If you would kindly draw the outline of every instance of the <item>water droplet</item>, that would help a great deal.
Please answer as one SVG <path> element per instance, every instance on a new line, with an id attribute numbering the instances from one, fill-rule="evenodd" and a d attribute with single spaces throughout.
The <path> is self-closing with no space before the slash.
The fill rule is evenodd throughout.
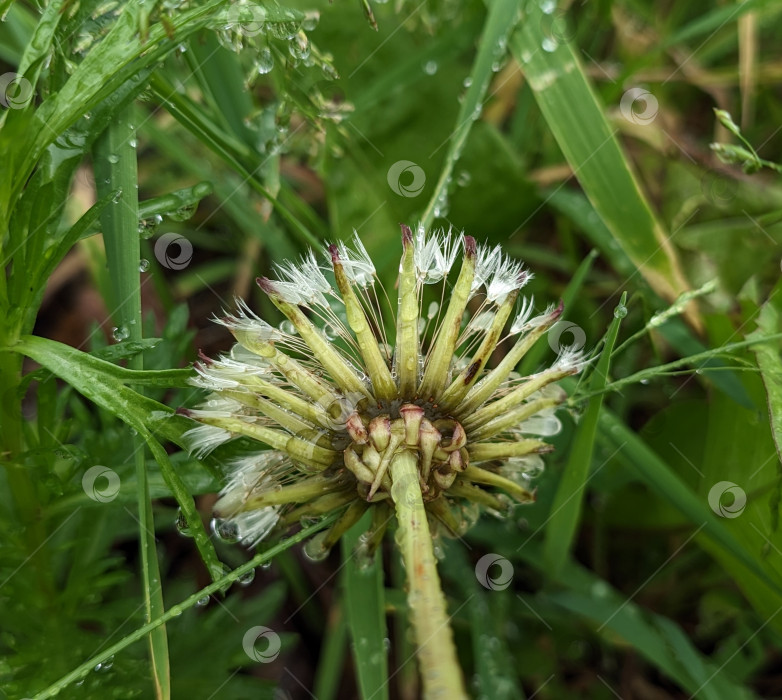
<path id="1" fill-rule="evenodd" d="M 261 49 L 255 62 L 255 68 L 258 74 L 267 74 L 273 69 L 275 62 L 274 57 L 269 47 L 265 47 Z"/>
<path id="2" fill-rule="evenodd" d="M 471 115 L 472 120 L 474 121 L 479 119 L 482 111 L 482 106 L 478 104 Z"/>
<path id="3" fill-rule="evenodd" d="M 149 270 L 149 266 L 150 266 L 149 260 L 142 258 L 139 262 L 139 271 L 142 272 L 146 272 Z"/>
<path id="4" fill-rule="evenodd" d="M 130 147 L 135 149 L 137 146 L 137 139 L 135 138 L 131 138 L 128 143 Z"/>
<path id="5" fill-rule="evenodd" d="M 323 327 L 323 333 L 326 339 L 333 342 L 339 337 L 339 334 L 332 324 L 326 323 Z"/>
<path id="6" fill-rule="evenodd" d="M 279 330 L 283 332 L 290 335 L 297 335 L 297 330 L 295 326 L 291 321 L 286 319 L 279 324 Z"/>
<path id="7" fill-rule="evenodd" d="M 469 88 L 472 84 L 472 78 L 468 76 L 464 79 L 463 84 L 464 88 Z"/>
<path id="8" fill-rule="evenodd" d="M 289 46 L 289 52 L 292 57 L 298 60 L 304 60 L 308 58 L 310 54 L 310 45 L 309 40 L 304 32 L 300 32 L 291 39 Z"/>
<path id="9" fill-rule="evenodd" d="M 436 74 L 438 69 L 438 65 L 436 61 L 431 60 L 424 63 L 423 69 L 426 74 L 431 76 Z"/>
<path id="10" fill-rule="evenodd" d="M 110 154 L 107 158 L 108 162 L 114 164 L 118 163 L 119 161 L 119 156 L 116 154 Z"/>
<path id="11" fill-rule="evenodd" d="M 112 336 L 116 342 L 120 342 L 126 340 L 129 336 L 129 332 L 126 326 L 122 326 L 112 328 Z"/>
<path id="12" fill-rule="evenodd" d="M 556 0 L 543 0 L 540 5 L 541 11 L 545 14 L 552 14 L 556 8 Z"/>
<path id="13" fill-rule="evenodd" d="M 119 203 L 120 200 L 122 196 L 122 190 L 120 187 L 114 195 L 111 201 L 115 204 Z M 111 182 L 107 178 L 106 183 L 107 183 Z"/>
<path id="14" fill-rule="evenodd" d="M 319 562 L 325 560 L 328 556 L 331 550 L 324 546 L 324 541 L 328 535 L 328 531 L 322 531 L 318 533 L 305 543 L 303 550 L 308 559 L 314 562 Z"/>
<path id="15" fill-rule="evenodd" d="M 175 525 L 177 530 L 180 535 L 187 537 L 192 537 L 193 535 L 185 515 L 181 510 L 177 510 L 177 515 L 175 521 Z"/>
<path id="16" fill-rule="evenodd" d="M 213 518 L 211 522 L 211 526 L 214 533 L 221 541 L 230 544 L 234 544 L 238 542 L 240 538 L 239 529 L 235 521 L 228 519 Z"/>
<path id="17" fill-rule="evenodd" d="M 263 570 L 268 570 L 270 569 L 272 564 L 272 560 L 268 560 L 261 564 L 260 567 Z"/>
<path id="18" fill-rule="evenodd" d="M 642 385 L 646 385 L 650 384 L 650 379 L 646 378 L 647 379 L 641 379 L 640 382 Z"/>
<path id="19" fill-rule="evenodd" d="M 614 317 L 620 319 L 626 317 L 628 312 L 627 307 L 621 304 L 619 304 L 614 310 Z"/>
<path id="20" fill-rule="evenodd" d="M 198 607 L 205 607 L 209 602 L 209 596 L 207 595 L 197 600 L 196 604 L 194 604 Z"/>
<path id="21" fill-rule="evenodd" d="M 329 80 L 335 80 L 339 78 L 339 75 L 336 69 L 329 63 L 323 63 L 322 67 L 322 71 L 325 77 Z"/>
<path id="22" fill-rule="evenodd" d="M 179 208 L 173 212 L 169 212 L 168 215 L 173 221 L 177 221 L 179 222 L 184 221 L 192 217 L 196 210 L 197 206 L 196 204 L 189 204 Z"/>
<path id="23" fill-rule="evenodd" d="M 543 50 L 549 53 L 554 52 L 558 47 L 557 41 L 549 37 L 543 39 L 541 46 Z"/>
<path id="24" fill-rule="evenodd" d="M 317 26 L 320 18 L 320 13 L 317 11 L 310 11 L 312 12 L 307 12 L 302 22 L 302 29 L 306 31 L 310 31 L 314 30 Z"/>
<path id="25" fill-rule="evenodd" d="M 427 318 L 431 320 L 435 317 L 438 312 L 439 308 L 439 302 L 433 300 L 428 307 L 427 314 Z"/>
<path id="26" fill-rule="evenodd" d="M 245 587 L 250 585 L 254 581 L 255 575 L 255 569 L 252 569 L 247 572 L 239 577 L 237 581 L 241 586 Z"/>
<path id="27" fill-rule="evenodd" d="M 457 185 L 460 187 L 465 187 L 469 185 L 471 181 L 471 176 L 469 172 L 465 170 L 462 170 L 457 177 Z"/>

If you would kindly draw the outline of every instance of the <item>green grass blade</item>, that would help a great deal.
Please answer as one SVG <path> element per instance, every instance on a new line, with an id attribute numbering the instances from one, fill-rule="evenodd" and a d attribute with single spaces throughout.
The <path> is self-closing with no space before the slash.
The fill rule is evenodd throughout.
<path id="1" fill-rule="evenodd" d="M 599 424 L 599 438 L 613 450 L 621 450 L 644 483 L 683 514 L 695 525 L 701 529 L 701 535 L 709 539 L 712 543 L 740 566 L 756 577 L 758 584 L 776 596 L 782 595 L 782 587 L 771 579 L 752 554 L 738 540 L 708 506 L 707 500 L 696 495 L 675 472 L 648 445 L 609 410 L 602 410 Z"/>
<path id="2" fill-rule="evenodd" d="M 439 215 L 439 210 L 444 209 L 448 198 L 448 191 L 455 165 L 460 157 L 472 125 L 481 113 L 486 92 L 493 74 L 492 65 L 505 56 L 508 36 L 519 18 L 519 0 L 496 0 L 489 5 L 489 13 L 485 23 L 476 58 L 473 65 L 470 77 L 471 82 L 463 100 L 457 119 L 457 124 L 451 136 L 445 162 L 431 199 L 421 218 L 423 225 L 428 228 Z"/>
<path id="3" fill-rule="evenodd" d="M 249 561 L 225 574 L 225 572 L 212 583 L 191 595 L 181 602 L 170 607 L 164 614 L 140 627 L 124 637 L 116 643 L 100 652 L 36 695 L 32 700 L 44 700 L 57 696 L 61 690 L 92 672 L 96 665 L 102 663 L 180 615 L 187 610 L 197 606 L 200 600 L 224 590 L 232 584 L 260 566 L 270 561 L 276 556 L 331 525 L 340 514 L 335 513 L 325 517 L 317 523 L 301 530 L 294 535 L 258 554 Z"/>
<path id="4" fill-rule="evenodd" d="M 771 428 L 778 455 L 782 458 L 782 362 L 779 355 L 778 342 L 760 342 L 752 348 L 756 357 L 766 391 Z M 772 300 L 775 295 L 772 291 L 771 297 L 762 305 L 757 318 L 758 329 L 746 337 L 751 340 L 761 340 L 765 337 L 770 338 L 780 330 L 780 317 L 778 308 L 772 304 Z M 775 289 L 776 293 L 781 290 L 779 282 Z"/>
<path id="5" fill-rule="evenodd" d="M 587 196 L 615 239 L 654 289 L 666 299 L 672 300 L 688 287 L 664 228 L 654 215 L 633 174 L 616 138 L 616 130 L 608 124 L 598 100 L 587 79 L 573 46 L 558 42 L 545 34 L 546 18 L 540 3 L 528 1 L 524 3 L 525 17 L 511 41 L 511 50 L 527 78 L 546 121 Z"/>
<path id="6" fill-rule="evenodd" d="M 318 700 L 335 700 L 338 696 L 339 684 L 344 666 L 347 646 L 347 626 L 344 611 L 342 607 L 337 606 L 330 614 L 315 677 L 313 691 Z"/>
<path id="7" fill-rule="evenodd" d="M 387 635 L 384 604 L 383 571 L 381 548 L 377 549 L 371 562 L 367 562 L 354 552 L 360 537 L 371 524 L 371 513 L 366 513 L 341 539 L 342 555 L 344 563 L 343 587 L 347 621 L 350 633 L 359 686 L 362 698 L 377 700 L 388 699 L 388 664 L 384 640 Z"/>
<path id="8" fill-rule="evenodd" d="M 551 509 L 551 513 L 545 532 L 544 559 L 547 569 L 555 578 L 562 569 L 570 551 L 581 514 L 582 502 L 592 460 L 599 416 L 602 406 L 602 394 L 598 394 L 591 399 L 579 424 L 572 446 L 569 459 L 557 489 Z M 601 390 L 606 385 L 611 356 L 618 334 L 623 315 L 617 312 L 609 328 L 604 346 L 590 384 L 596 390 Z M 624 292 L 617 310 L 624 309 L 628 293 Z"/>
<path id="9" fill-rule="evenodd" d="M 119 112 L 116 121 L 97 140 L 93 153 L 96 185 L 99 197 L 103 198 L 114 192 L 119 192 L 110 205 L 101 212 L 102 229 L 113 292 L 112 317 L 127 338 L 132 342 L 142 341 L 141 293 L 139 276 L 140 244 L 138 232 L 138 210 L 137 167 L 135 145 L 135 131 L 130 122 L 130 109 Z M 143 437 L 137 433 L 132 436 L 136 471 L 138 518 L 145 620 L 149 622 L 162 615 L 165 610 L 156 545 L 155 528 L 147 479 L 145 454 Z M 162 625 L 149 635 L 149 643 L 156 698 L 170 698 L 170 668 L 166 630 Z M 139 353 L 127 360 L 130 370 L 143 370 L 143 355 Z"/>

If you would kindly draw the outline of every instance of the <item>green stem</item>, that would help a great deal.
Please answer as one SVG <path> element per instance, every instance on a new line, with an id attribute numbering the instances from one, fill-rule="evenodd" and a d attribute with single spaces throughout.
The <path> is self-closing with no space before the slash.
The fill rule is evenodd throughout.
<path id="1" fill-rule="evenodd" d="M 467 697 L 457 656 L 435 560 L 432 540 L 420 487 L 417 457 L 411 451 L 403 450 L 395 455 L 389 467 L 393 486 L 391 494 L 395 504 L 398 527 L 396 538 L 407 572 L 409 609 L 418 650 L 418 657 L 424 689 L 423 696 L 425 700 L 443 699 L 454 700 Z"/>
<path id="2" fill-rule="evenodd" d="M 118 113 L 116 119 L 99 138 L 95 147 L 95 179 L 99 197 L 114 190 L 120 190 L 119 198 L 102 212 L 101 218 L 108 266 L 111 273 L 113 311 L 112 316 L 125 337 L 131 341 L 140 341 L 142 337 L 141 295 L 139 278 L 140 244 L 138 229 L 138 212 L 137 167 L 135 145 L 136 134 L 132 123 L 132 107 Z M 145 615 L 145 621 L 149 622 L 163 614 L 164 607 L 156 549 L 155 531 L 147 478 L 144 439 L 136 433 L 133 438 L 137 493 L 139 533 Z M 170 698 L 170 679 L 166 628 L 161 626 L 150 633 L 149 639 L 155 697 Z M 143 370 L 143 357 L 140 353 L 129 359 L 128 366 L 132 370 Z"/>

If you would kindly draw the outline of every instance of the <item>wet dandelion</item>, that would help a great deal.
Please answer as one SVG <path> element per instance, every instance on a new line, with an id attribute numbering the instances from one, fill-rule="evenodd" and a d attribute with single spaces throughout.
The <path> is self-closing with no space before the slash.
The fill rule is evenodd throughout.
<path id="1" fill-rule="evenodd" d="M 472 523 L 470 504 L 504 514 L 515 504 L 534 501 L 530 480 L 544 467 L 540 455 L 551 449 L 543 439 L 561 428 L 554 411 L 566 396 L 555 382 L 580 370 L 586 360 L 578 349 L 562 348 L 552 366 L 528 377 L 519 376 L 514 369 L 530 348 L 560 319 L 562 304 L 534 315 L 532 299 L 519 297 L 532 274 L 500 249 L 478 246 L 472 237 L 403 228 L 396 309 L 377 278 L 373 262 L 357 235 L 351 248 L 343 243 L 329 246 L 324 265 L 310 252 L 297 264 L 289 262 L 277 267 L 278 280 L 258 279 L 258 284 L 287 319 L 278 329 L 268 324 L 239 300 L 236 313 L 217 319 L 233 333 L 237 343 L 227 355 L 198 362 L 193 383 L 212 392 L 199 408 L 179 411 L 201 423 L 184 435 L 191 453 L 201 457 L 233 437 L 246 436 L 268 447 L 235 462 L 215 509 L 218 533 L 223 528 L 247 545 L 256 544 L 276 528 L 284 529 L 302 520 L 340 510 L 338 520 L 306 546 L 310 558 L 321 559 L 368 508 L 373 510 L 373 526 L 361 541 L 372 552 L 395 515 L 396 540 L 408 573 L 408 594 L 426 697 L 465 697 L 434 558 L 433 535 L 463 533 Z M 491 370 L 489 360 L 500 345 L 506 352 Z"/>

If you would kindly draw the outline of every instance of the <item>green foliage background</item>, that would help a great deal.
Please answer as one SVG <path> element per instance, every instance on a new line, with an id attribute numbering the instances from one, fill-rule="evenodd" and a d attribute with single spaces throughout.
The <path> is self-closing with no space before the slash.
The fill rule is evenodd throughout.
<path id="1" fill-rule="evenodd" d="M 399 250 L 398 222 L 456 227 L 524 259 L 537 275 L 529 287 L 541 304 L 564 297 L 567 318 L 602 355 L 588 375 L 570 386 L 570 410 L 538 486 L 538 501 L 501 520 L 485 513 L 465 540 L 443 542 L 441 567 L 462 663 L 476 698 L 772 697 L 779 695 L 782 559 L 779 513 L 782 394 L 779 341 L 782 188 L 777 171 L 782 111 L 778 88 L 781 2 L 703 3 L 406 0 L 381 4 L 174 2 L 0 1 L 0 58 L 4 108 L 0 116 L 0 462 L 0 692 L 9 697 L 104 697 L 417 697 L 417 675 L 405 621 L 404 576 L 389 539 L 382 556 L 356 566 L 349 545 L 322 564 L 308 562 L 295 545 L 324 521 L 254 557 L 209 535 L 209 509 L 231 447 L 200 464 L 178 449 L 187 420 L 163 415 L 197 398 L 185 382 L 197 347 L 214 352 L 230 344 L 207 320 L 241 294 L 268 320 L 281 319 L 250 282 L 282 259 L 358 230 L 387 289 L 393 289 Z M 52 279 L 74 259 L 109 315 L 74 347 L 53 341 L 52 323 L 68 310 Z M 243 634 L 256 624 L 271 627 L 283 641 L 281 655 L 271 664 L 255 663 L 242 649 Z M 474 564 L 488 552 L 512 563 L 512 582 L 500 591 L 479 585 Z M 119 476 L 119 492 L 105 503 L 88 496 L 81 479 L 94 465 L 106 465 Z M 422 191 L 406 197 L 395 191 L 388 172 L 398 161 L 411 161 L 426 176 Z M 747 496 L 735 518 L 730 497 L 708 500 L 719 482 L 732 482 Z M 530 373 L 553 356 L 543 342 L 519 368 Z M 181 235 L 179 248 L 155 247 L 163 234 Z"/>

